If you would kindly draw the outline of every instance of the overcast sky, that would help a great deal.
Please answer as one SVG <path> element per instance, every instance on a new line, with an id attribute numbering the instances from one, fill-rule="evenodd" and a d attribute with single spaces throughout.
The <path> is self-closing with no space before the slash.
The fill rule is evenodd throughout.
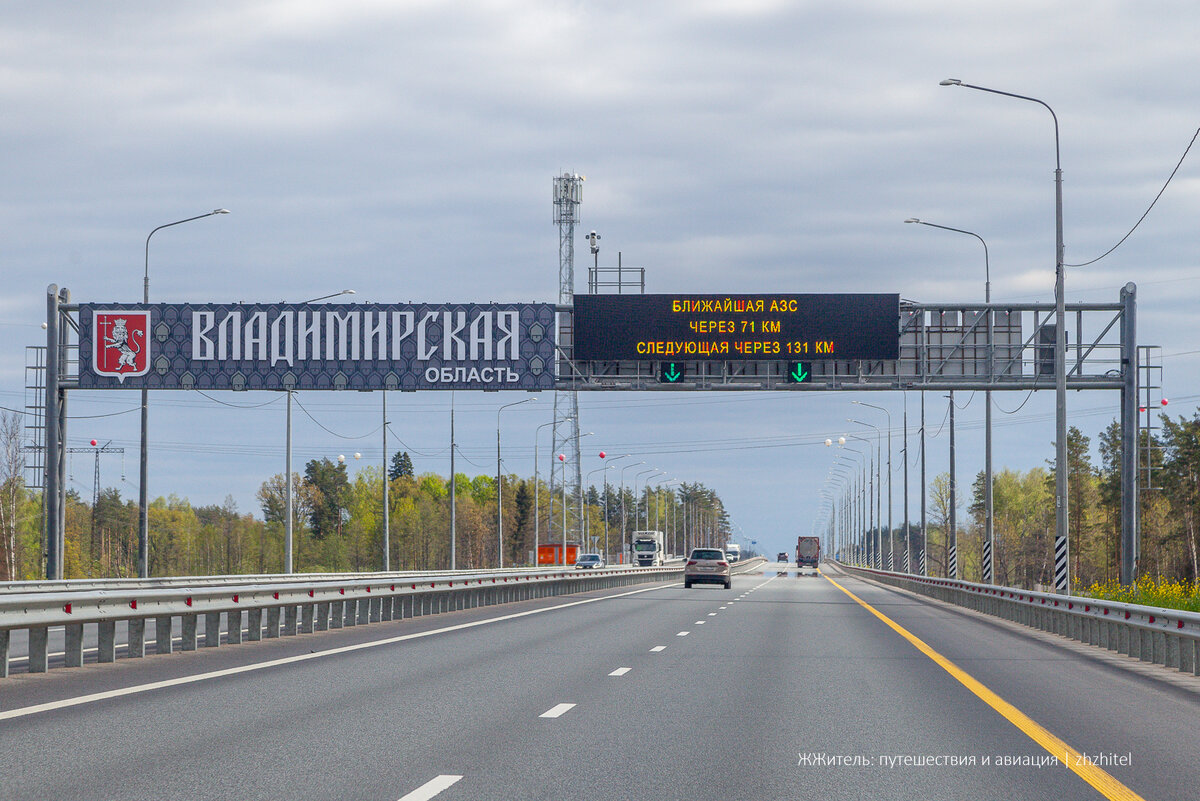
<path id="1" fill-rule="evenodd" d="M 139 300 L 146 235 L 158 225 L 224 207 L 231 215 L 212 217 L 157 233 L 150 246 L 151 298 L 159 302 L 296 301 L 353 287 L 356 301 L 556 301 L 557 229 L 552 225 L 551 178 L 565 169 L 586 174 L 576 287 L 586 289 L 585 232 L 602 234 L 600 264 L 646 267 L 648 292 L 895 292 L 920 302 L 982 301 L 982 250 L 975 239 L 902 222 L 908 216 L 978 232 L 988 243 L 994 301 L 1051 301 L 1054 269 L 1054 133 L 1051 116 L 1035 104 L 939 84 L 946 77 L 1036 97 L 1054 107 L 1060 125 L 1068 263 L 1091 260 L 1116 243 L 1146 210 L 1200 126 L 1199 6 L 1192 2 L 211 2 L 7 3 L 0 19 L 0 406 L 24 405 L 25 346 L 44 343 L 45 291 L 48 283 L 69 287 L 76 302 Z M 822 440 L 838 436 L 855 410 L 849 394 L 583 394 L 584 470 L 600 464 L 593 452 L 634 453 L 650 465 L 721 492 L 736 523 L 766 550 L 791 550 L 796 533 L 808 533 L 831 457 Z M 1068 301 L 1116 301 L 1126 281 L 1139 284 L 1139 341 L 1162 346 L 1172 413 L 1190 416 L 1197 409 L 1200 153 L 1191 153 L 1146 221 L 1114 254 L 1066 276 Z M 241 510 L 259 513 L 254 492 L 283 463 L 284 402 L 274 395 L 157 393 L 151 398 L 151 492 L 217 504 L 231 494 Z M 379 461 L 379 395 L 305 393 L 295 414 L 297 470 L 307 458 L 362 452 L 364 460 Z M 103 459 L 102 482 L 137 497 L 136 392 L 76 392 L 71 397 L 70 445 L 96 439 L 129 449 Z M 392 426 L 412 452 L 417 470 L 447 472 L 448 392 L 388 397 Z M 996 466 L 1027 469 L 1053 458 L 1053 393 L 1039 393 L 1014 414 L 997 413 Z M 493 472 L 496 407 L 515 396 L 456 393 L 460 443 L 471 474 Z M 505 463 L 508 470 L 531 475 L 534 426 L 552 419 L 553 393 L 504 413 Z M 960 411 L 959 480 L 965 487 L 982 467 L 982 397 Z M 1070 422 L 1094 437 L 1117 413 L 1116 393 L 1071 394 Z M 895 429 L 896 520 L 899 521 L 901 395 L 875 393 L 866 400 L 889 407 Z M 75 456 L 71 484 L 91 496 L 92 459 Z M 946 470 L 947 431 L 930 441 L 929 475 Z M 944 397 L 929 395 L 930 434 L 940 432 Z M 998 407 L 1016 411 L 1025 395 L 998 395 Z M 909 393 L 910 430 L 920 405 Z"/>

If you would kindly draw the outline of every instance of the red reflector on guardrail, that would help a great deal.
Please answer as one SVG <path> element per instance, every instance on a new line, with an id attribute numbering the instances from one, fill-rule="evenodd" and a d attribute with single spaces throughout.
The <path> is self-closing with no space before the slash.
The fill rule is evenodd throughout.
<path id="1" fill-rule="evenodd" d="M 64 611 L 67 615 L 72 613 L 72 605 L 71 603 L 67 603 L 64 607 Z"/>
<path id="2" fill-rule="evenodd" d="M 234 594 L 232 599 L 234 603 L 238 603 L 239 601 L 239 596 L 238 594 Z"/>
<path id="3" fill-rule="evenodd" d="M 311 599 L 311 597 L 314 597 L 314 591 L 315 590 L 311 589 L 308 591 L 308 595 Z"/>
<path id="4" fill-rule="evenodd" d="M 192 599 L 190 596 L 185 599 L 185 605 L 189 607 L 192 606 Z"/>
<path id="5" fill-rule="evenodd" d="M 135 599 L 130 602 L 130 608 L 136 610 L 137 608 L 137 600 Z"/>
<path id="6" fill-rule="evenodd" d="M 273 598 L 276 600 L 280 599 L 279 598 L 279 594 L 277 591 L 273 593 Z"/>

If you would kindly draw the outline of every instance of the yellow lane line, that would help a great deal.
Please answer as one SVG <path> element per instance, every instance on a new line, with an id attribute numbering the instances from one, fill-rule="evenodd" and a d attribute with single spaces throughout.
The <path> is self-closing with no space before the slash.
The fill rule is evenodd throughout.
<path id="1" fill-rule="evenodd" d="M 1087 759 L 1080 753 L 1009 703 L 915 636 L 838 583 L 827 575 L 822 574 L 824 578 L 878 618 L 942 668 L 964 686 L 1060 761 L 1111 801 L 1144 801 L 1144 799 Z"/>

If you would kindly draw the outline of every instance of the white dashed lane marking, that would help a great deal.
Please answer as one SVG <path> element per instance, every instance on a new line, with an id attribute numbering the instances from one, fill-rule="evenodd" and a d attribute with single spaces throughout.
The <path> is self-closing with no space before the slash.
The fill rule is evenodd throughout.
<path id="1" fill-rule="evenodd" d="M 463 778 L 463 775 L 440 775 L 402 797 L 398 801 L 428 801 Z"/>
<path id="2" fill-rule="evenodd" d="M 540 715 L 541 718 L 555 718 L 559 717 L 577 705 L 573 703 L 560 703 Z"/>
<path id="3" fill-rule="evenodd" d="M 631 668 L 627 667 L 622 667 L 616 669 L 608 674 L 610 676 L 622 676 L 631 671 Z"/>

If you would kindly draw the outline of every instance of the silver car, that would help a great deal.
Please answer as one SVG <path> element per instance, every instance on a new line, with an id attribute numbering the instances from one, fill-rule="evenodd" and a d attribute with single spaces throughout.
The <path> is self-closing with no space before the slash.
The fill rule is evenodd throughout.
<path id="1" fill-rule="evenodd" d="M 602 568 L 607 565 L 604 559 L 600 554 L 592 553 L 580 554 L 574 565 L 576 569 L 581 569 Z"/>
<path id="2" fill-rule="evenodd" d="M 716 548 L 693 548 L 685 566 L 684 583 L 685 588 L 689 588 L 696 583 L 715 583 L 722 584 L 726 590 L 731 588 L 731 573 L 730 564 L 723 550 Z"/>

